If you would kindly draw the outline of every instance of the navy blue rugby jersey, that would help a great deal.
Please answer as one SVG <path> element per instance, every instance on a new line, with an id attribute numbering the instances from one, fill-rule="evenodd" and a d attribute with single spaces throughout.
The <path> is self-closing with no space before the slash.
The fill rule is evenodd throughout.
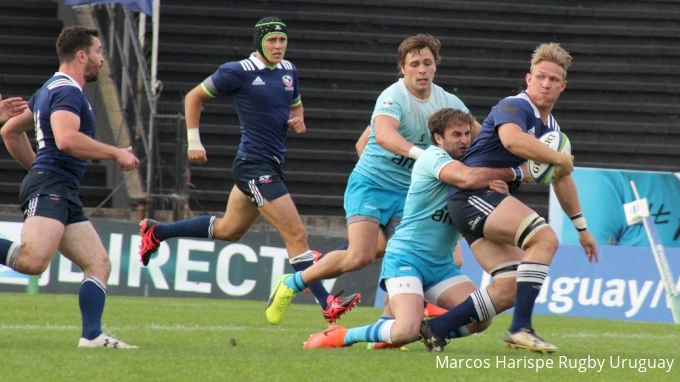
<path id="1" fill-rule="evenodd" d="M 32 96 L 28 103 L 29 109 L 33 112 L 35 128 L 35 137 L 37 145 L 36 156 L 31 168 L 49 170 L 64 175 L 73 181 L 75 185 L 79 186 L 84 176 L 87 161 L 72 156 L 58 149 L 55 141 L 50 119 L 53 112 L 65 110 L 80 116 L 80 132 L 92 138 L 95 128 L 93 111 L 80 86 L 74 79 L 64 73 L 57 72 Z"/>
<path id="2" fill-rule="evenodd" d="M 266 66 L 253 54 L 249 58 L 236 62 L 229 62 L 224 64 L 201 84 L 205 92 L 212 97 L 225 94 L 231 97 L 241 125 L 241 140 L 238 151 L 239 156 L 245 158 L 267 158 L 280 163 L 284 163 L 286 134 L 288 127 L 287 122 L 290 118 L 291 107 L 299 105 L 301 101 L 298 83 L 297 69 L 291 62 L 284 60 L 272 68 Z"/>
<path id="3" fill-rule="evenodd" d="M 478 136 L 461 160 L 466 165 L 472 167 L 488 167 L 497 168 L 518 166 L 527 160 L 513 154 L 503 146 L 497 131 L 498 126 L 507 123 L 513 123 L 519 125 L 523 131 L 537 138 L 550 131 L 561 131 L 559 126 L 551 113 L 548 117 L 547 124 L 544 124 L 540 118 L 540 114 L 537 108 L 531 101 L 527 93 L 523 91 L 517 95 L 504 98 L 493 108 L 482 124 L 482 128 Z M 456 186 L 450 186 L 448 195 L 450 196 L 460 191 Z"/>

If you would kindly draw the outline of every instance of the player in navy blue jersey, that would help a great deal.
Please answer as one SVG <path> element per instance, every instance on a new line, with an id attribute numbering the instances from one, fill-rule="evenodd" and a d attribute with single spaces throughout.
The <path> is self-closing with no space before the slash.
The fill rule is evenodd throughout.
<path id="1" fill-rule="evenodd" d="M 102 46 L 96 30 L 76 26 L 63 29 L 57 40 L 56 48 L 60 63 L 59 70 L 29 100 L 27 110 L 6 122 L 1 131 L 8 152 L 29 172 L 22 182 L 20 193 L 24 222 L 20 244 L 0 238 L 0 263 L 21 273 L 38 275 L 47 269 L 57 250 L 83 270 L 84 278 L 80 286 L 79 299 L 82 322 L 82 333 L 78 347 L 138 348 L 125 343 L 102 331 L 101 320 L 105 304 L 106 288 L 111 268 L 106 250 L 93 226 L 84 214 L 78 188 L 83 178 L 88 159 L 114 159 L 123 171 L 133 171 L 139 164 L 130 147 L 123 149 L 98 142 L 92 138 L 95 128 L 92 109 L 82 90 L 85 83 L 96 81 L 103 63 Z M 34 129 L 37 151 L 33 151 L 25 133 Z"/>
<path id="2" fill-rule="evenodd" d="M 582 213 L 574 181 L 570 175 L 573 170 L 573 157 L 548 148 L 536 138 L 547 132 L 560 129 L 550 112 L 566 85 L 567 70 L 573 58 L 558 44 L 552 43 L 539 45 L 532 55 L 530 71 L 526 76 L 527 89 L 516 96 L 504 98 L 494 107 L 483 123 L 481 133 L 461 161 L 470 167 L 513 167 L 529 159 L 555 165 L 557 178 L 552 184 L 563 210 L 571 217 L 575 227 L 579 232 L 579 239 L 589 261 L 598 260 L 597 250 L 595 241 L 587 229 Z M 548 273 L 550 264 L 559 244 L 555 233 L 537 213 L 514 197 L 495 192 L 464 190 L 451 185 L 447 204 L 450 214 L 471 248 L 476 257 L 493 256 L 500 251 L 511 251 L 518 247 L 525 251 L 516 274 L 517 285 L 515 309 L 512 324 L 502 340 L 510 347 L 550 353 L 557 351 L 556 347 L 539 337 L 534 331 L 531 320 L 535 300 Z M 457 312 L 440 316 L 439 320 L 447 321 L 451 330 L 478 319 L 479 314 L 475 309 L 472 294 Z M 446 337 L 448 328 L 436 333 L 440 337 Z"/>
<path id="3" fill-rule="evenodd" d="M 144 266 L 148 263 L 150 257 L 159 247 L 161 241 L 176 237 L 196 237 L 225 240 L 232 242 L 238 241 L 248 230 L 260 214 L 280 233 L 286 245 L 291 265 L 297 270 L 303 270 L 313 264 L 314 253 L 309 249 L 306 230 L 283 180 L 282 164 L 285 158 L 285 143 L 287 130 L 292 129 L 299 134 L 305 133 L 306 129 L 296 67 L 284 58 L 288 42 L 286 25 L 277 17 L 266 17 L 256 23 L 254 32 L 255 52 L 249 57 L 240 61 L 228 62 L 188 93 L 185 99 L 185 111 L 188 139 L 188 157 L 195 164 L 207 163 L 206 151 L 200 140 L 199 125 L 202 103 L 220 95 L 228 95 L 232 100 L 241 125 L 241 140 L 233 166 L 234 186 L 231 191 L 224 217 L 205 216 L 172 223 L 159 223 L 151 219 L 145 219 L 140 224 L 142 239 L 140 253 Z M 326 320 L 333 323 L 342 314 L 356 304 L 360 298 L 357 293 L 346 298 L 330 295 L 320 282 L 309 286 L 322 308 Z M 272 324 L 278 323 L 278 319 L 270 318 Z"/>

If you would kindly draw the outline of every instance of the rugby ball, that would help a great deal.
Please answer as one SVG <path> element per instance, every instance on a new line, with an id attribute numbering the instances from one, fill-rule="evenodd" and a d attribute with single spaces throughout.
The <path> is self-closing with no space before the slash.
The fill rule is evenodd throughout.
<path id="1" fill-rule="evenodd" d="M 555 166 L 551 164 L 542 163 L 529 159 L 527 163 L 531 178 L 535 183 L 544 184 L 548 184 L 553 182 L 555 178 Z M 559 131 L 551 131 L 539 137 L 539 141 L 552 149 L 565 154 L 571 154 L 571 146 L 568 137 L 563 133 Z"/>

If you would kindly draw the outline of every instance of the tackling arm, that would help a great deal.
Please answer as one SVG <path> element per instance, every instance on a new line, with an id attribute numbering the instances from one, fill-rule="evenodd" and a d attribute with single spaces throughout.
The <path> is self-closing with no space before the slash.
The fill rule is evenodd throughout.
<path id="1" fill-rule="evenodd" d="M 26 132 L 34 129 L 33 118 L 33 114 L 30 110 L 25 109 L 22 114 L 14 117 L 7 121 L 0 131 L 8 151 L 13 158 L 25 169 L 30 170 L 36 155 L 32 148 Z"/>
<path id="2" fill-rule="evenodd" d="M 440 181 L 456 186 L 462 189 L 470 190 L 487 188 L 492 180 L 501 180 L 507 182 L 515 181 L 515 171 L 509 168 L 469 167 L 459 161 L 452 161 L 444 166 L 439 172 L 438 177 Z"/>

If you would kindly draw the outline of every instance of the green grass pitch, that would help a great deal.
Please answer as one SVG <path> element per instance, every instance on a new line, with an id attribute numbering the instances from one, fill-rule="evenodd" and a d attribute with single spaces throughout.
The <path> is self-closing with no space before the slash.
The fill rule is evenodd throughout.
<path id="1" fill-rule="evenodd" d="M 389 350 L 371 351 L 361 344 L 341 349 L 302 350 L 302 343 L 311 334 L 327 327 L 318 308 L 311 305 L 292 305 L 280 325 L 272 326 L 265 321 L 264 302 L 183 298 L 152 298 L 109 296 L 104 316 L 105 330 L 115 333 L 121 340 L 141 346 L 140 350 L 80 349 L 76 347 L 80 334 L 80 317 L 76 295 L 36 295 L 1 293 L 0 298 L 0 382 L 27 381 L 165 381 L 287 381 L 496 381 L 501 380 L 534 381 L 574 381 L 593 378 L 598 381 L 676 381 L 680 379 L 680 325 L 658 324 L 547 316 L 534 317 L 534 324 L 541 335 L 561 348 L 554 355 L 542 355 L 505 348 L 500 340 L 510 318 L 508 314 L 500 315 L 486 332 L 451 342 L 443 353 L 428 353 L 420 343 L 411 344 L 408 351 Z M 346 326 L 367 325 L 379 316 L 380 310 L 360 305 L 339 322 Z M 661 367 L 660 359 L 666 361 L 662 368 L 650 368 L 649 361 Z"/>

